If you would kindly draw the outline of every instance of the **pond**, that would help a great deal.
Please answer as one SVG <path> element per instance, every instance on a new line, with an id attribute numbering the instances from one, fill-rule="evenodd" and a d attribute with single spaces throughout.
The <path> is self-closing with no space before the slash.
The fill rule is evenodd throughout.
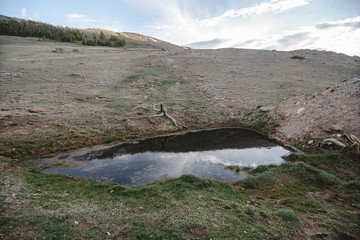
<path id="1" fill-rule="evenodd" d="M 271 164 L 280 164 L 284 161 L 282 156 L 288 155 L 290 151 L 276 144 L 264 135 L 247 129 L 228 128 L 224 129 L 208 130 L 153 138 L 110 146 L 102 145 L 84 149 L 75 152 L 64 154 L 54 158 L 34 160 L 28 163 L 29 165 L 41 167 L 45 173 L 52 173 L 69 174 L 101 181 L 116 182 L 123 185 L 138 185 L 145 184 L 157 179 L 179 177 L 185 174 L 192 174 L 198 177 L 229 181 L 243 179 L 248 175 L 243 171 L 236 172 L 225 168 L 227 166 L 252 167 Z"/>

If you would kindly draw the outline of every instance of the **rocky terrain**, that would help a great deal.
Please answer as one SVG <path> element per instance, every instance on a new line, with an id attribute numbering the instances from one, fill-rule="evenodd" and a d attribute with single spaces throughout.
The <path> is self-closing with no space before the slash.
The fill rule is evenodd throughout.
<path id="1" fill-rule="evenodd" d="M 302 96 L 294 98 L 283 103 L 276 107 L 275 112 L 278 121 L 280 125 L 276 130 L 275 135 L 282 139 L 292 142 L 306 142 L 310 145 L 314 144 L 314 139 L 321 139 L 335 136 L 339 138 L 343 137 L 343 134 L 352 134 L 356 136 L 360 136 L 360 78 L 354 78 L 348 80 L 346 79 L 341 83 L 329 87 L 322 91 L 313 94 L 309 96 Z"/>
<path id="2" fill-rule="evenodd" d="M 153 104 L 164 102 L 173 117 L 182 123 L 198 129 L 205 125 L 218 124 L 229 120 L 241 122 L 246 113 L 260 106 L 271 108 L 278 106 L 273 114 L 279 122 L 280 126 L 274 135 L 291 142 L 299 142 L 315 137 L 326 137 L 332 129 L 359 134 L 359 84 L 355 77 L 360 75 L 360 58 L 325 51 L 303 50 L 290 52 L 238 49 L 197 50 L 178 47 L 164 42 L 145 42 L 141 45 L 135 45 L 124 48 L 92 47 L 27 38 L 0 36 L 1 66 L 0 64 L 1 84 L 0 94 L 1 100 L 0 122 L 2 139 L 37 133 L 89 133 L 96 134 L 112 129 L 122 131 L 128 128 L 162 130 L 176 130 L 172 122 L 161 118 L 147 118 L 156 113 L 152 108 Z M 55 48 L 63 48 L 65 53 L 54 53 Z"/>

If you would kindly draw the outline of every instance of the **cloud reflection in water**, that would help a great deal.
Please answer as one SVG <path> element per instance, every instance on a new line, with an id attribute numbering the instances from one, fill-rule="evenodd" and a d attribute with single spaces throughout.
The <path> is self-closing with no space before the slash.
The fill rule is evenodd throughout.
<path id="1" fill-rule="evenodd" d="M 94 159 L 89 161 L 91 167 L 80 169 L 54 169 L 56 168 L 47 169 L 46 172 L 51 173 L 73 174 L 82 177 L 89 177 L 95 179 L 101 178 L 103 180 L 115 182 L 125 185 L 136 185 L 145 184 L 153 180 L 168 177 L 179 177 L 184 174 L 192 174 L 204 178 L 210 178 L 218 180 L 237 180 L 246 177 L 246 173 L 242 172 L 237 173 L 223 168 L 224 166 L 235 165 L 242 167 L 255 167 L 260 165 L 279 164 L 283 162 L 282 156 L 289 154 L 289 151 L 279 146 L 263 147 L 239 149 L 228 149 L 204 151 L 196 151 L 173 153 L 175 152 L 147 152 L 132 154 L 126 154 L 112 158 L 106 159 Z"/>

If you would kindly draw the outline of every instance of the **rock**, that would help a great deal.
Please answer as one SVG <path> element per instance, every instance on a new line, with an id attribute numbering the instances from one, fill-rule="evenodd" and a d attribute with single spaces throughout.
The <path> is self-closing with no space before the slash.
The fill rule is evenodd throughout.
<path id="1" fill-rule="evenodd" d="M 308 141 L 308 145 L 312 145 L 314 142 L 315 141 L 312 140 Z"/>
<path id="2" fill-rule="evenodd" d="M 292 59 L 297 59 L 302 60 L 306 58 L 303 56 L 295 55 L 290 58 Z"/>
<path id="3" fill-rule="evenodd" d="M 64 53 L 65 52 L 63 48 L 57 48 L 52 52 L 59 53 Z"/>
<path id="4" fill-rule="evenodd" d="M 304 107 L 300 108 L 299 108 L 296 113 L 298 114 L 296 115 L 299 115 L 303 113 L 305 109 Z"/>
<path id="5" fill-rule="evenodd" d="M 336 124 L 335 124 L 331 126 L 330 129 L 331 130 L 337 132 L 338 132 L 342 131 L 342 127 L 340 125 Z"/>
<path id="6" fill-rule="evenodd" d="M 330 234 L 325 232 L 318 232 L 320 233 L 313 234 L 311 237 L 311 239 L 326 239 L 328 238 Z"/>
<path id="7" fill-rule="evenodd" d="M 37 113 L 44 112 L 44 110 L 42 109 L 32 109 L 28 110 L 28 112 L 33 113 Z"/>
<path id="8" fill-rule="evenodd" d="M 347 107 L 347 105 L 343 105 L 342 104 L 341 109 L 345 110 Z"/>
<path id="9" fill-rule="evenodd" d="M 274 108 L 275 107 L 268 106 L 266 107 L 262 107 L 258 110 L 262 112 L 267 112 L 273 110 Z"/>

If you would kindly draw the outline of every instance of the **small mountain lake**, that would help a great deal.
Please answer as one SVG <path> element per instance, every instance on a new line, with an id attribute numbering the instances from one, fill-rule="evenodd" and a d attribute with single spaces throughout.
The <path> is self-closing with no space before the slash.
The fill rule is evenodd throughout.
<path id="1" fill-rule="evenodd" d="M 57 173 L 74 175 L 80 177 L 85 177 L 101 181 L 116 182 L 122 185 L 138 185 L 145 184 L 157 179 L 179 177 L 185 174 L 192 174 L 198 177 L 229 181 L 243 179 L 248 175 L 243 171 L 236 172 L 226 169 L 225 166 L 254 167 L 271 164 L 280 164 L 284 161 L 282 157 L 288 155 L 290 151 L 276 144 L 264 135 L 247 129 L 226 128 L 224 129 L 208 130 L 153 138 L 114 145 L 101 145 L 83 149 L 70 153 L 64 154 L 54 158 L 42 159 L 30 161 L 25 165 L 40 167 L 44 173 Z"/>

